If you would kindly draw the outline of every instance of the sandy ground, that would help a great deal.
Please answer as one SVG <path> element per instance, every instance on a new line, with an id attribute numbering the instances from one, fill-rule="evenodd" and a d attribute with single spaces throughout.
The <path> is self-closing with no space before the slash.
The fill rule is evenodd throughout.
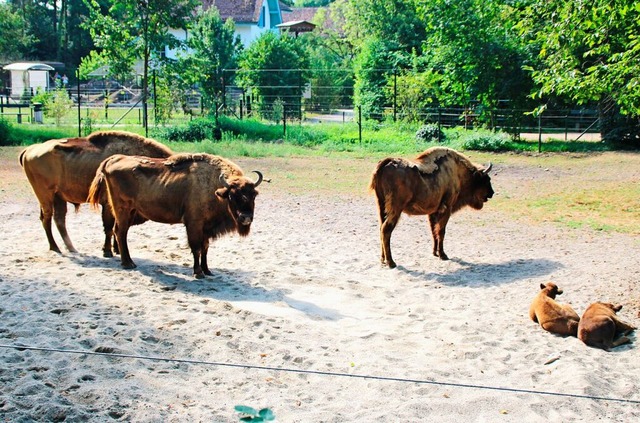
<path id="1" fill-rule="evenodd" d="M 139 267 L 132 271 L 121 270 L 118 258 L 102 258 L 100 216 L 85 206 L 66 220 L 78 254 L 50 253 L 39 221 L 37 204 L 16 161 L 17 150 L 0 159 L 0 420 L 16 422 L 41 421 L 238 422 L 234 406 L 269 407 L 280 422 L 417 421 L 460 422 L 499 422 L 638 421 L 640 417 L 640 351 L 635 342 L 610 352 L 586 347 L 579 339 L 551 335 L 529 320 L 528 308 L 541 283 L 554 280 L 566 293 L 557 299 L 571 304 L 580 315 L 593 300 L 623 303 L 620 318 L 637 326 L 640 322 L 640 243 L 637 237 L 510 221 L 491 209 L 491 201 L 482 212 L 464 211 L 451 218 L 444 247 L 452 260 L 444 262 L 430 255 L 431 241 L 424 218 L 402 218 L 391 244 L 398 269 L 390 270 L 379 265 L 378 223 L 373 199 L 364 193 L 351 195 L 323 193 L 293 195 L 279 187 L 278 180 L 260 187 L 252 233 L 248 238 L 226 237 L 213 243 L 209 262 L 215 276 L 194 281 L 183 226 L 149 223 L 133 228 L 129 238 L 132 257 Z M 502 168 L 501 177 L 517 184 L 518 168 Z M 494 187 L 499 192 L 500 176 L 495 176 Z"/>

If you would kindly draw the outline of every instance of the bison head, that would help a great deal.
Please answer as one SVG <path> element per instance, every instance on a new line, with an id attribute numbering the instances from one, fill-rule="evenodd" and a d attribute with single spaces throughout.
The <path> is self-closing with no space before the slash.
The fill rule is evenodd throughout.
<path id="1" fill-rule="evenodd" d="M 601 302 L 600 304 L 605 307 L 610 309 L 614 312 L 617 312 L 621 310 L 622 309 L 622 305 L 609 303 Z"/>
<path id="2" fill-rule="evenodd" d="M 556 284 L 552 282 L 547 282 L 549 283 L 543 284 L 541 282 L 540 286 L 541 290 L 545 291 L 547 296 L 553 299 L 558 295 L 561 295 L 563 292 Z"/>
<path id="3" fill-rule="evenodd" d="M 479 210 L 483 208 L 484 203 L 488 201 L 494 194 L 491 183 L 491 179 L 489 173 L 492 167 L 491 163 L 484 169 L 479 169 L 473 173 L 473 199 L 470 205 L 473 208 Z"/>
<path id="4" fill-rule="evenodd" d="M 216 190 L 216 195 L 227 200 L 228 210 L 230 214 L 236 223 L 238 233 L 242 236 L 246 236 L 249 234 L 254 212 L 255 198 L 259 192 L 255 188 L 260 185 L 263 179 L 262 174 L 258 171 L 254 171 L 258 176 L 257 181 L 252 181 L 246 177 L 234 178 L 228 182 L 223 174 L 220 175 L 220 181 L 223 187 Z"/>

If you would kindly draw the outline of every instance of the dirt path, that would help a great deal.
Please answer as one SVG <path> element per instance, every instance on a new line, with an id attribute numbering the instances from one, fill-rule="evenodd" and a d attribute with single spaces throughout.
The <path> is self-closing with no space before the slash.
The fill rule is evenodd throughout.
<path id="1" fill-rule="evenodd" d="M 477 162 L 495 161 L 494 187 L 500 194 L 481 212 L 463 211 L 452 218 L 447 233 L 446 249 L 451 261 L 441 261 L 430 255 L 431 241 L 424 218 L 402 218 L 391 243 L 399 267 L 393 271 L 379 266 L 378 223 L 373 199 L 365 190 L 375 160 L 322 158 L 236 159 L 245 170 L 259 169 L 274 181 L 260 187 L 252 233 L 248 238 L 228 237 L 213 242 L 209 260 L 215 276 L 197 282 L 191 276 L 191 257 L 182 225 L 147 223 L 131 230 L 130 251 L 139 268 L 131 272 L 121 269 L 117 258 L 102 258 L 100 216 L 86 207 L 68 217 L 68 229 L 79 254 L 49 253 L 34 198 L 17 161 L 18 149 L 0 149 L 0 397 L 0 415 L 7 420 L 180 422 L 185 421 L 238 422 L 233 406 L 269 407 L 281 422 L 410 421 L 498 421 L 502 422 L 631 421 L 640 419 L 640 352 L 635 342 L 609 353 L 587 347 L 577 339 L 552 336 L 528 319 L 528 306 L 542 283 L 552 280 L 566 290 L 562 297 L 581 314 L 591 301 L 603 300 L 622 303 L 621 319 L 640 324 L 640 244 L 637 236 L 568 227 L 518 215 L 506 205 L 536 188 L 531 183 L 581 185 L 593 183 L 592 163 L 617 163 L 617 170 L 638 162 L 622 154 L 575 158 L 472 155 Z M 14 345 L 61 350 L 68 352 L 13 349 Z M 617 177 L 607 166 L 595 180 Z M 107 357 L 95 354 L 114 353 L 132 357 Z"/>

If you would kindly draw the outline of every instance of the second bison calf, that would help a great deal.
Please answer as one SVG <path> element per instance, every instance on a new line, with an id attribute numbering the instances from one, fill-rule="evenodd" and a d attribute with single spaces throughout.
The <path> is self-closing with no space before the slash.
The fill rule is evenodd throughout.
<path id="1" fill-rule="evenodd" d="M 630 342 L 630 339 L 626 336 L 636 328 L 620 320 L 616 314 L 623 307 L 620 305 L 616 305 L 609 303 L 597 302 L 590 305 L 584 313 L 578 327 L 578 338 L 587 345 L 607 350 Z"/>

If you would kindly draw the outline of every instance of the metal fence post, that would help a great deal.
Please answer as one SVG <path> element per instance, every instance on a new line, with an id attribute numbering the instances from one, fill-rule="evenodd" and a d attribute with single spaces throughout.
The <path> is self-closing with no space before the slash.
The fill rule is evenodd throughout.
<path id="1" fill-rule="evenodd" d="M 283 137 L 286 137 L 286 103 L 283 102 Z"/>
<path id="2" fill-rule="evenodd" d="M 77 82 L 77 97 L 78 107 L 77 111 L 78 123 L 78 137 L 82 137 L 81 130 L 81 108 L 80 87 L 80 74 L 79 69 L 76 70 Z"/>
<path id="3" fill-rule="evenodd" d="M 541 152 L 542 140 L 542 129 L 541 120 L 542 112 L 540 111 L 538 115 L 538 150 L 539 154 Z"/>
<path id="4" fill-rule="evenodd" d="M 397 120 L 397 72 L 395 68 L 393 72 L 394 78 L 394 85 L 393 106 L 393 121 L 396 122 Z"/>
<path id="5" fill-rule="evenodd" d="M 361 105 L 359 105 L 357 106 L 358 110 L 358 119 L 359 137 L 359 143 L 362 143 L 362 116 Z"/>

